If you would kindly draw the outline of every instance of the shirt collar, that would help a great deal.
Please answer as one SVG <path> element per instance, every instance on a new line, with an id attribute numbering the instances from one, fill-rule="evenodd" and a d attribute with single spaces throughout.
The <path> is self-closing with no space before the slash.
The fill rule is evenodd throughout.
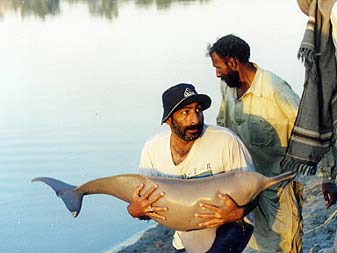
<path id="1" fill-rule="evenodd" d="M 247 91 L 246 91 L 242 97 L 243 97 L 247 94 L 251 94 L 250 93 L 256 96 L 262 96 L 263 86 L 263 82 L 259 82 L 255 81 L 258 80 L 260 75 L 262 75 L 262 72 L 260 68 L 254 63 L 252 63 L 255 68 L 256 68 L 256 72 L 253 80 L 251 85 Z"/>

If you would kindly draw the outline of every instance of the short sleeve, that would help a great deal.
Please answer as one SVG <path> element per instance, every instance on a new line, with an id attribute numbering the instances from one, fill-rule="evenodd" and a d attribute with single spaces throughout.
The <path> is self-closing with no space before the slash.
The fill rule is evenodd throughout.
<path id="1" fill-rule="evenodd" d="M 224 151 L 223 158 L 229 161 L 222 161 L 227 165 L 227 169 L 225 167 L 225 170 L 231 170 L 250 171 L 255 171 L 253 163 L 251 156 L 249 152 L 243 143 L 236 134 L 233 133 L 232 139 L 229 143 L 229 147 L 225 150 Z"/>

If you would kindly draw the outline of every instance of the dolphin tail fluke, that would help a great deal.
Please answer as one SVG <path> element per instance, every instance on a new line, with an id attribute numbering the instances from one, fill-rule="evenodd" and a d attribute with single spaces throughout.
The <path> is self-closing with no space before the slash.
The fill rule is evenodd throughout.
<path id="1" fill-rule="evenodd" d="M 289 181 L 293 180 L 296 177 L 297 173 L 295 172 L 293 172 L 289 171 L 291 172 L 286 172 L 274 177 L 269 179 L 267 184 L 265 185 L 265 189 L 266 189 L 272 186 L 285 181 Z"/>
<path id="2" fill-rule="evenodd" d="M 65 204 L 67 208 L 71 213 L 74 218 L 77 217 L 81 209 L 83 196 L 84 194 L 83 192 L 76 190 L 77 187 L 63 182 L 53 178 L 45 177 L 40 177 L 33 179 L 32 182 L 36 182 L 39 181 L 44 183 L 48 185 L 55 191 L 56 195 L 62 199 Z"/>

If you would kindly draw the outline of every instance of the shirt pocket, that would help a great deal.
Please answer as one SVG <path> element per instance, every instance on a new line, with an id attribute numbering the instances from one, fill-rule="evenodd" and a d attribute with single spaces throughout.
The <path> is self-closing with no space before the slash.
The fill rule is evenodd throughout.
<path id="1" fill-rule="evenodd" d="M 274 128 L 264 119 L 260 117 L 251 115 L 248 120 L 247 124 L 249 133 L 249 144 L 261 147 L 271 146 L 273 145 L 275 132 Z"/>

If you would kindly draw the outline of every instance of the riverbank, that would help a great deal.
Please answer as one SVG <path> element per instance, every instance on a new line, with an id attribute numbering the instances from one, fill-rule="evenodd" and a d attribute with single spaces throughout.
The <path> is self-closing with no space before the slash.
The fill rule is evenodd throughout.
<path id="1" fill-rule="evenodd" d="M 321 179 L 318 177 L 306 177 L 303 179 L 304 191 L 304 203 L 303 212 L 304 224 L 303 247 L 303 253 L 332 253 L 332 247 L 335 233 L 337 226 L 337 218 L 336 220 L 337 207 L 335 206 L 328 209 L 325 208 L 322 194 L 320 189 L 321 185 Z M 151 228 L 144 233 L 137 242 L 122 249 L 115 253 L 173 253 L 175 252 L 171 245 L 171 242 L 173 231 L 160 226 L 156 226 Z"/>

